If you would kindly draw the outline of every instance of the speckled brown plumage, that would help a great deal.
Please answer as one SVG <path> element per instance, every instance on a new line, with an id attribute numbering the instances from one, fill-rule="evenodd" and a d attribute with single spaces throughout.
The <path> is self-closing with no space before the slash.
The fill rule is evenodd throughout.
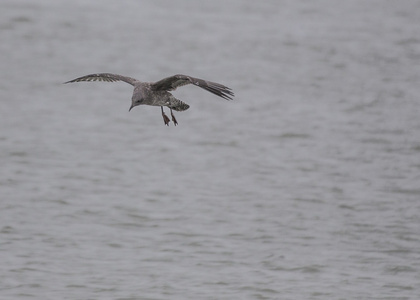
<path id="1" fill-rule="evenodd" d="M 153 83 L 147 82 L 142 82 L 136 79 L 129 77 L 116 74 L 106 73 L 99 73 L 97 74 L 92 74 L 80 77 L 64 83 L 69 83 L 85 81 L 100 81 L 111 82 L 122 81 L 130 84 L 134 86 L 132 101 L 129 111 L 135 106 L 142 105 L 161 106 L 161 110 L 165 125 L 169 125 L 170 120 L 163 111 L 163 106 L 166 106 L 170 108 L 172 120 L 176 126 L 178 123 L 172 111 L 183 111 L 188 109 L 189 105 L 174 97 L 169 91 L 173 91 L 178 87 L 183 86 L 188 84 L 192 84 L 204 89 L 218 96 L 227 100 L 233 100 L 234 94 L 231 89 L 221 84 L 180 74 L 165 78 L 159 81 Z"/>

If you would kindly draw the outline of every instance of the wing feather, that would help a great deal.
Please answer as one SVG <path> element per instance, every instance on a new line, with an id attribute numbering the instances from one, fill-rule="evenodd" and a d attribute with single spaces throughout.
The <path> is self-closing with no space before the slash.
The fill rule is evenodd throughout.
<path id="1" fill-rule="evenodd" d="M 183 86 L 188 84 L 192 84 L 204 89 L 214 94 L 227 100 L 233 100 L 234 94 L 231 89 L 221 84 L 189 76 L 180 74 L 165 78 L 152 84 L 151 83 L 151 88 L 156 91 L 170 91 L 174 90 L 178 87 Z"/>
<path id="2" fill-rule="evenodd" d="M 87 82 L 94 81 L 114 82 L 119 81 L 123 81 L 130 84 L 134 86 L 137 81 L 136 79 L 129 77 L 116 74 L 106 73 L 98 73 L 96 74 L 92 74 L 84 76 L 66 82 L 64 83 L 69 83 L 87 81 Z"/>

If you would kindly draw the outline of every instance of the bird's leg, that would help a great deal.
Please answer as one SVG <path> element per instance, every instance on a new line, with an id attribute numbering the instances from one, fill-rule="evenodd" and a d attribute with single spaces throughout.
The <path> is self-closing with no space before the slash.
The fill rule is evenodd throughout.
<path id="1" fill-rule="evenodd" d="M 164 113 L 162 105 L 161 108 L 162 115 L 165 125 L 169 126 L 170 118 L 169 120 L 168 116 Z"/>
<path id="2" fill-rule="evenodd" d="M 172 109 L 170 109 L 172 120 L 172 122 L 173 120 L 175 127 L 178 123 L 174 115 L 173 114 Z"/>

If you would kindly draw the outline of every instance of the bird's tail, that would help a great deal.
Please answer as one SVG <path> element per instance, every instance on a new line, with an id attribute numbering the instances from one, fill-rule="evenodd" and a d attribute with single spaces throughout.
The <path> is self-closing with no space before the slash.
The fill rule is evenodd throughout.
<path id="1" fill-rule="evenodd" d="M 189 105 L 183 102 L 182 101 L 175 98 L 173 98 L 172 100 L 171 98 L 171 103 L 167 106 L 170 108 L 176 111 L 184 111 L 188 109 L 189 107 Z"/>

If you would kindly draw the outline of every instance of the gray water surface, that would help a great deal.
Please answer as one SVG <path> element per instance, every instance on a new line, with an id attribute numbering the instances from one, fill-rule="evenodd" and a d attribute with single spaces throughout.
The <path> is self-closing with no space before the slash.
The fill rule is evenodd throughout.
<path id="1" fill-rule="evenodd" d="M 420 294 L 420 7 L 418 1 L 164 1 L 119 1 L 2 0 L 0 10 L 0 299 L 414 299 Z M 173 93 L 192 107 L 176 114 L 180 126 L 164 126 L 159 107 L 136 107 L 129 113 L 132 87 L 124 83 L 89 83 L 61 84 L 77 77 L 96 72 L 112 72 L 152 82 L 179 72 L 231 86 L 236 96 L 230 103 L 193 86 L 182 87 Z"/>

